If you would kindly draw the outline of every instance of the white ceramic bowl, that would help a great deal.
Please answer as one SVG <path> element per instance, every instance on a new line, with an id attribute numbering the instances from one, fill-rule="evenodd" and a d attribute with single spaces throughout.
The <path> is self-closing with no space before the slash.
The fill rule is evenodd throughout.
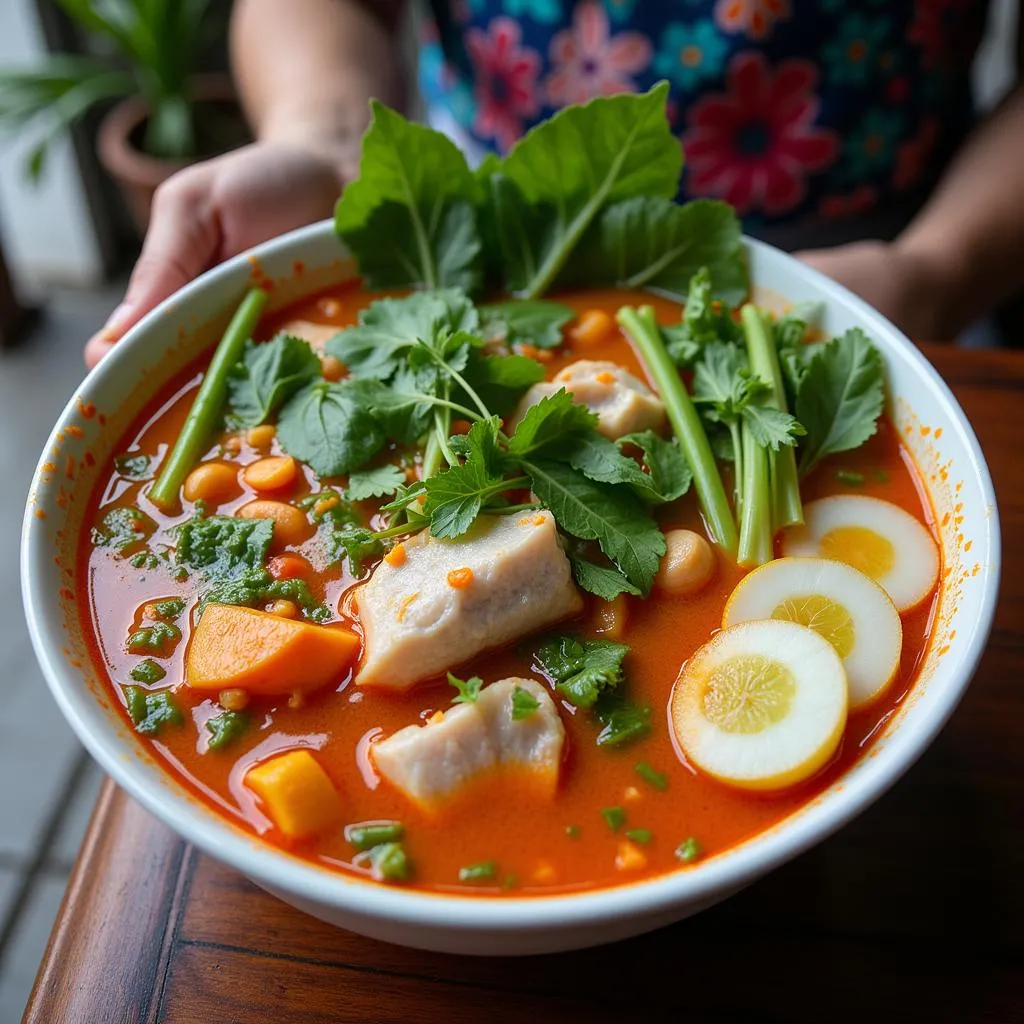
<path id="1" fill-rule="evenodd" d="M 207 853 L 234 866 L 267 890 L 314 916 L 379 939 L 441 951 L 482 954 L 528 954 L 580 948 L 629 936 L 681 919 L 721 900 L 834 832 L 875 800 L 919 757 L 959 702 L 981 654 L 993 617 L 999 572 L 999 528 L 994 493 L 985 461 L 963 412 L 933 368 L 905 337 L 858 298 L 785 254 L 755 242 L 747 242 L 751 271 L 760 298 L 826 302 L 823 328 L 833 334 L 860 325 L 884 352 L 892 417 L 914 455 L 933 508 L 943 551 L 942 597 L 931 644 L 912 696 L 901 705 L 872 751 L 822 795 L 772 829 L 694 867 L 648 881 L 577 895 L 492 899 L 430 894 L 353 879 L 286 855 L 216 815 L 179 785 L 121 722 L 108 687 L 97 678 L 81 633 L 74 596 L 85 589 L 75 556 L 84 508 L 122 433 L 168 377 L 215 340 L 255 273 L 274 281 L 271 309 L 317 291 L 352 274 L 329 221 L 278 238 L 205 274 L 145 318 L 83 382 L 58 421 L 34 477 L 23 527 L 22 572 L 25 608 L 36 653 L 53 694 L 83 743 L 111 776 L 152 813 Z"/>

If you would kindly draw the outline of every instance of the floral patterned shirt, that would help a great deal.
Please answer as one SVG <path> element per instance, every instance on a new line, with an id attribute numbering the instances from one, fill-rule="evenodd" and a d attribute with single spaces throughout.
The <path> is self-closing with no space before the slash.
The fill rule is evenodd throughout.
<path id="1" fill-rule="evenodd" d="M 858 217 L 887 204 L 904 204 L 927 191 L 971 124 L 970 67 L 984 27 L 987 4 L 965 0 L 434 0 L 421 54 L 420 85 L 432 121 L 446 127 L 469 152 L 506 151 L 526 130 L 564 105 L 625 91 L 644 90 L 663 78 L 671 82 L 669 117 L 685 148 L 684 195 L 717 197 L 733 203 L 748 227 Z"/>

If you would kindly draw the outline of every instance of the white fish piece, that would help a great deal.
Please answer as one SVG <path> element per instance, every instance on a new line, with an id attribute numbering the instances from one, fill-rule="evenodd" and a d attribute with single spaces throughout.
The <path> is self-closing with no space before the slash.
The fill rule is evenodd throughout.
<path id="1" fill-rule="evenodd" d="M 650 429 L 661 433 L 666 423 L 665 408 L 659 397 L 642 381 L 618 364 L 608 361 L 580 360 L 566 366 L 551 380 L 533 385 L 524 395 L 508 426 L 511 431 L 530 407 L 565 387 L 575 401 L 586 406 L 598 416 L 597 431 L 613 441 L 627 434 Z"/>
<path id="2" fill-rule="evenodd" d="M 405 560 L 400 566 L 381 561 L 368 582 L 354 591 L 353 602 L 364 636 L 364 658 L 355 679 L 357 685 L 403 690 L 437 676 L 485 651 L 506 644 L 582 611 L 582 602 L 550 512 L 537 510 L 503 516 L 481 515 L 468 533 L 454 541 L 431 537 L 426 531 L 405 542 Z"/>
<path id="3" fill-rule="evenodd" d="M 566 734 L 557 709 L 546 688 L 535 680 L 512 677 L 485 686 L 474 703 L 454 705 L 441 719 L 421 726 L 411 725 L 372 745 L 372 756 L 379 773 L 419 806 L 429 810 L 467 784 L 490 772 L 507 769 L 524 772 L 538 795 L 550 798 L 556 790 Z M 515 689 L 526 691 L 537 701 L 538 707 L 519 718 L 513 717 Z"/>

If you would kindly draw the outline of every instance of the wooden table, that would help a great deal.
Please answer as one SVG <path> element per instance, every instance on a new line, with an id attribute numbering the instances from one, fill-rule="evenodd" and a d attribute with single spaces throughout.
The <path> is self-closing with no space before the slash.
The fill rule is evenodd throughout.
<path id="1" fill-rule="evenodd" d="M 323 1024 L 336 1021 L 577 1021 L 694 1020 L 827 1022 L 872 1020 L 1024 1022 L 1024 428 L 1024 355 L 929 349 L 978 431 L 995 479 L 1001 509 L 1005 547 L 1002 595 L 991 640 L 976 678 L 951 723 L 919 763 L 889 794 L 842 832 L 731 900 L 692 919 L 642 938 L 590 951 L 522 960 L 469 958 L 405 950 L 330 928 L 286 906 L 178 839 L 108 782 L 97 805 L 26 1014 L 32 1024 L 118 1024 L 122 1022 Z"/>

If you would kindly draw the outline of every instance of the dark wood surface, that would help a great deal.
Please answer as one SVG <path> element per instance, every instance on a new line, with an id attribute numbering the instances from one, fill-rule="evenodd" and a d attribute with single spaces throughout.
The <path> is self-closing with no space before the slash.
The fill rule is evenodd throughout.
<path id="1" fill-rule="evenodd" d="M 994 630 L 978 674 L 950 724 L 920 761 L 892 791 L 841 833 L 728 901 L 692 919 L 635 940 L 579 953 L 514 960 L 459 957 L 406 950 L 333 929 L 295 911 L 180 841 L 108 782 L 97 805 L 26 1014 L 32 1024 L 156 1022 L 163 1024 L 324 1024 L 337 1021 L 605 1021 L 665 1020 L 838 1022 L 876 1021 L 1024 1022 L 1024 690 L 1024 355 L 928 349 L 977 428 L 996 482 L 1005 541 L 1002 593 Z"/>

